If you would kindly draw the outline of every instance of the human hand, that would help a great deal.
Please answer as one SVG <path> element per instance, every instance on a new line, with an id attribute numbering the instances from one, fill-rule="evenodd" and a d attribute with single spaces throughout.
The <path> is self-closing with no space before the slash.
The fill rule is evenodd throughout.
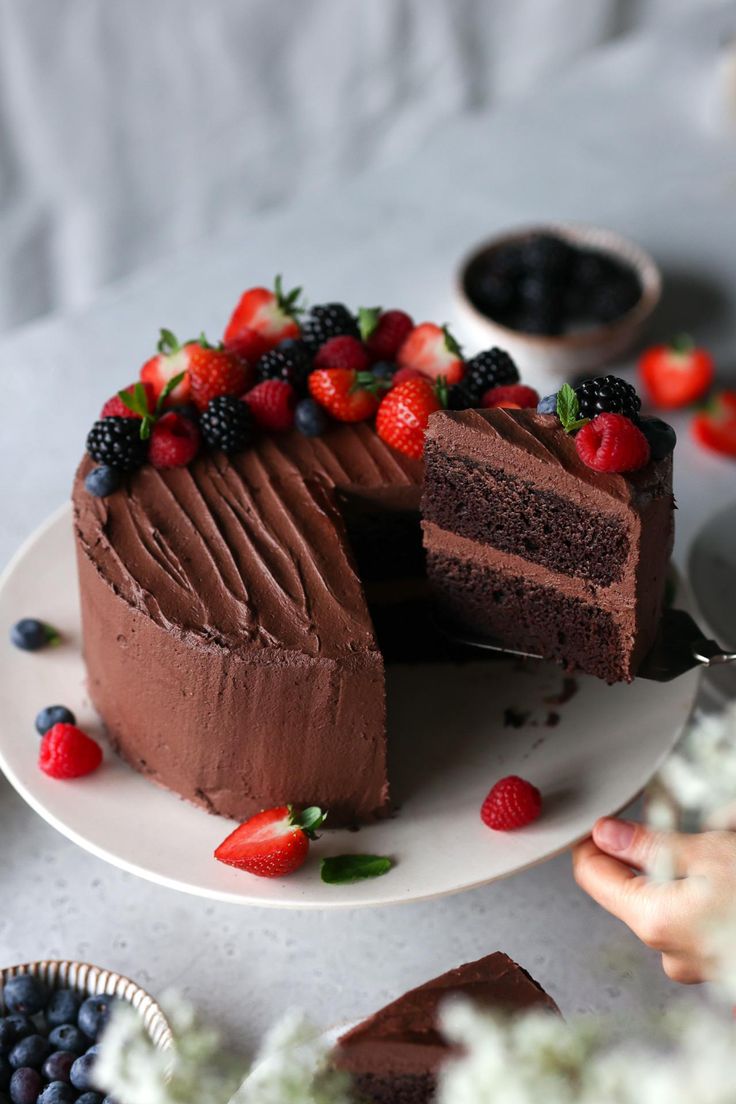
<path id="1" fill-rule="evenodd" d="M 603 818 L 596 823 L 592 837 L 577 845 L 573 852 L 573 871 L 578 885 L 603 907 L 628 925 L 645 944 L 661 953 L 663 969 L 672 980 L 688 984 L 704 981 L 714 977 L 716 967 L 714 951 L 709 934 L 720 920 L 732 919 L 736 901 L 736 832 L 710 831 L 692 835 L 654 831 L 642 825 L 612 818 Z M 657 869 L 662 860 L 672 863 L 674 880 L 655 881 L 642 872 Z"/>

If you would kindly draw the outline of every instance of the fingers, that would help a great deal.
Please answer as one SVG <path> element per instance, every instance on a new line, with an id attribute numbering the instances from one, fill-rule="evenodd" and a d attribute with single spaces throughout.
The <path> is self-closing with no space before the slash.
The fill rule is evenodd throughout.
<path id="1" fill-rule="evenodd" d="M 680 876 L 691 871 L 690 866 L 698 851 L 698 837 L 674 832 L 659 832 L 640 824 L 614 818 L 602 818 L 594 825 L 593 840 L 600 850 L 633 867 L 653 873 L 661 872 Z"/>
<path id="2" fill-rule="evenodd" d="M 684 955 L 670 954 L 662 954 L 662 966 L 665 973 L 671 980 L 681 984 L 691 985 L 701 983 L 707 979 L 704 975 L 698 962 L 690 957 Z"/>

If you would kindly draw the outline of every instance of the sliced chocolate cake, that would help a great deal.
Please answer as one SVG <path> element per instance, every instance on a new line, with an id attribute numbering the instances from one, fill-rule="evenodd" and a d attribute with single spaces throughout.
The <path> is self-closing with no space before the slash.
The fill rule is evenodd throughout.
<path id="1" fill-rule="evenodd" d="M 363 1021 L 340 1038 L 334 1053 L 334 1065 L 351 1075 L 357 1099 L 378 1104 L 424 1104 L 434 1097 L 438 1070 L 451 1052 L 438 1027 L 438 1014 L 443 1003 L 454 996 L 465 997 L 488 1009 L 513 1014 L 536 1010 L 558 1013 L 557 1005 L 526 972 L 505 954 L 498 951 L 475 962 L 462 965 L 408 992 Z"/>
<path id="2" fill-rule="evenodd" d="M 430 582 L 443 619 L 499 640 L 505 646 L 549 658 L 612 682 L 632 679 L 655 637 L 662 607 L 667 569 L 673 541 L 672 455 L 646 461 L 638 470 L 623 472 L 595 470 L 581 458 L 581 443 L 563 428 L 557 415 L 501 408 L 437 413 L 430 417 L 425 450 L 426 471 L 422 506 L 424 536 Z"/>

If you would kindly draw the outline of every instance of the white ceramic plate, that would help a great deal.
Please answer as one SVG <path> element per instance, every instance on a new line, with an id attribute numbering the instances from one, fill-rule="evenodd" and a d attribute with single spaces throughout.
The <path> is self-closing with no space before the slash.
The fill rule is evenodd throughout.
<path id="1" fill-rule="evenodd" d="M 563 676 L 557 667 L 534 662 L 524 667 L 512 661 L 456 665 L 405 666 L 392 669 L 388 679 L 392 791 L 399 810 L 395 818 L 355 831 L 326 831 L 301 870 L 283 881 L 260 879 L 218 864 L 211 853 L 233 825 L 192 806 L 145 780 L 106 750 L 104 766 L 93 776 L 68 782 L 50 780 L 37 769 L 36 711 L 47 704 L 64 703 L 74 710 L 81 725 L 101 740 L 100 727 L 85 692 L 70 511 L 67 507 L 52 517 L 18 553 L 0 582 L 2 728 L 0 732 L 0 765 L 15 788 L 44 819 L 82 847 L 117 866 L 164 885 L 209 898 L 250 905 L 327 908 L 393 904 L 444 895 L 500 879 L 552 857 L 588 833 L 597 817 L 620 809 L 637 794 L 670 749 L 689 711 L 698 680 L 695 672 L 665 686 L 643 681 L 609 687 L 594 679 L 579 678 L 577 693 L 563 705 L 546 703 L 560 691 Z M 488 789 L 499 777 L 518 772 L 541 788 L 546 806 L 540 821 L 517 833 L 492 833 L 480 823 L 479 807 Z M 344 886 L 323 885 L 319 876 L 319 857 L 349 852 L 392 855 L 397 866 L 382 878 Z M 23 616 L 39 617 L 59 628 L 65 640 L 60 646 L 37 653 L 22 652 L 5 643 L 10 625 Z M 503 724 L 506 708 L 529 714 L 521 728 Z M 550 711 L 560 715 L 555 728 L 545 724 Z"/>

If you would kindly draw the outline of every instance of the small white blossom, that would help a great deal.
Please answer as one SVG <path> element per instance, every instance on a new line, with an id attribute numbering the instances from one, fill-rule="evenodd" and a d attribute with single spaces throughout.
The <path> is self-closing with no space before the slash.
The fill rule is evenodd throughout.
<path id="1" fill-rule="evenodd" d="M 266 1036 L 251 1072 L 233 1098 L 232 1104 L 350 1104 L 349 1083 L 344 1076 L 330 1069 L 328 1048 L 303 1015 L 293 1012 L 284 1016 Z"/>

